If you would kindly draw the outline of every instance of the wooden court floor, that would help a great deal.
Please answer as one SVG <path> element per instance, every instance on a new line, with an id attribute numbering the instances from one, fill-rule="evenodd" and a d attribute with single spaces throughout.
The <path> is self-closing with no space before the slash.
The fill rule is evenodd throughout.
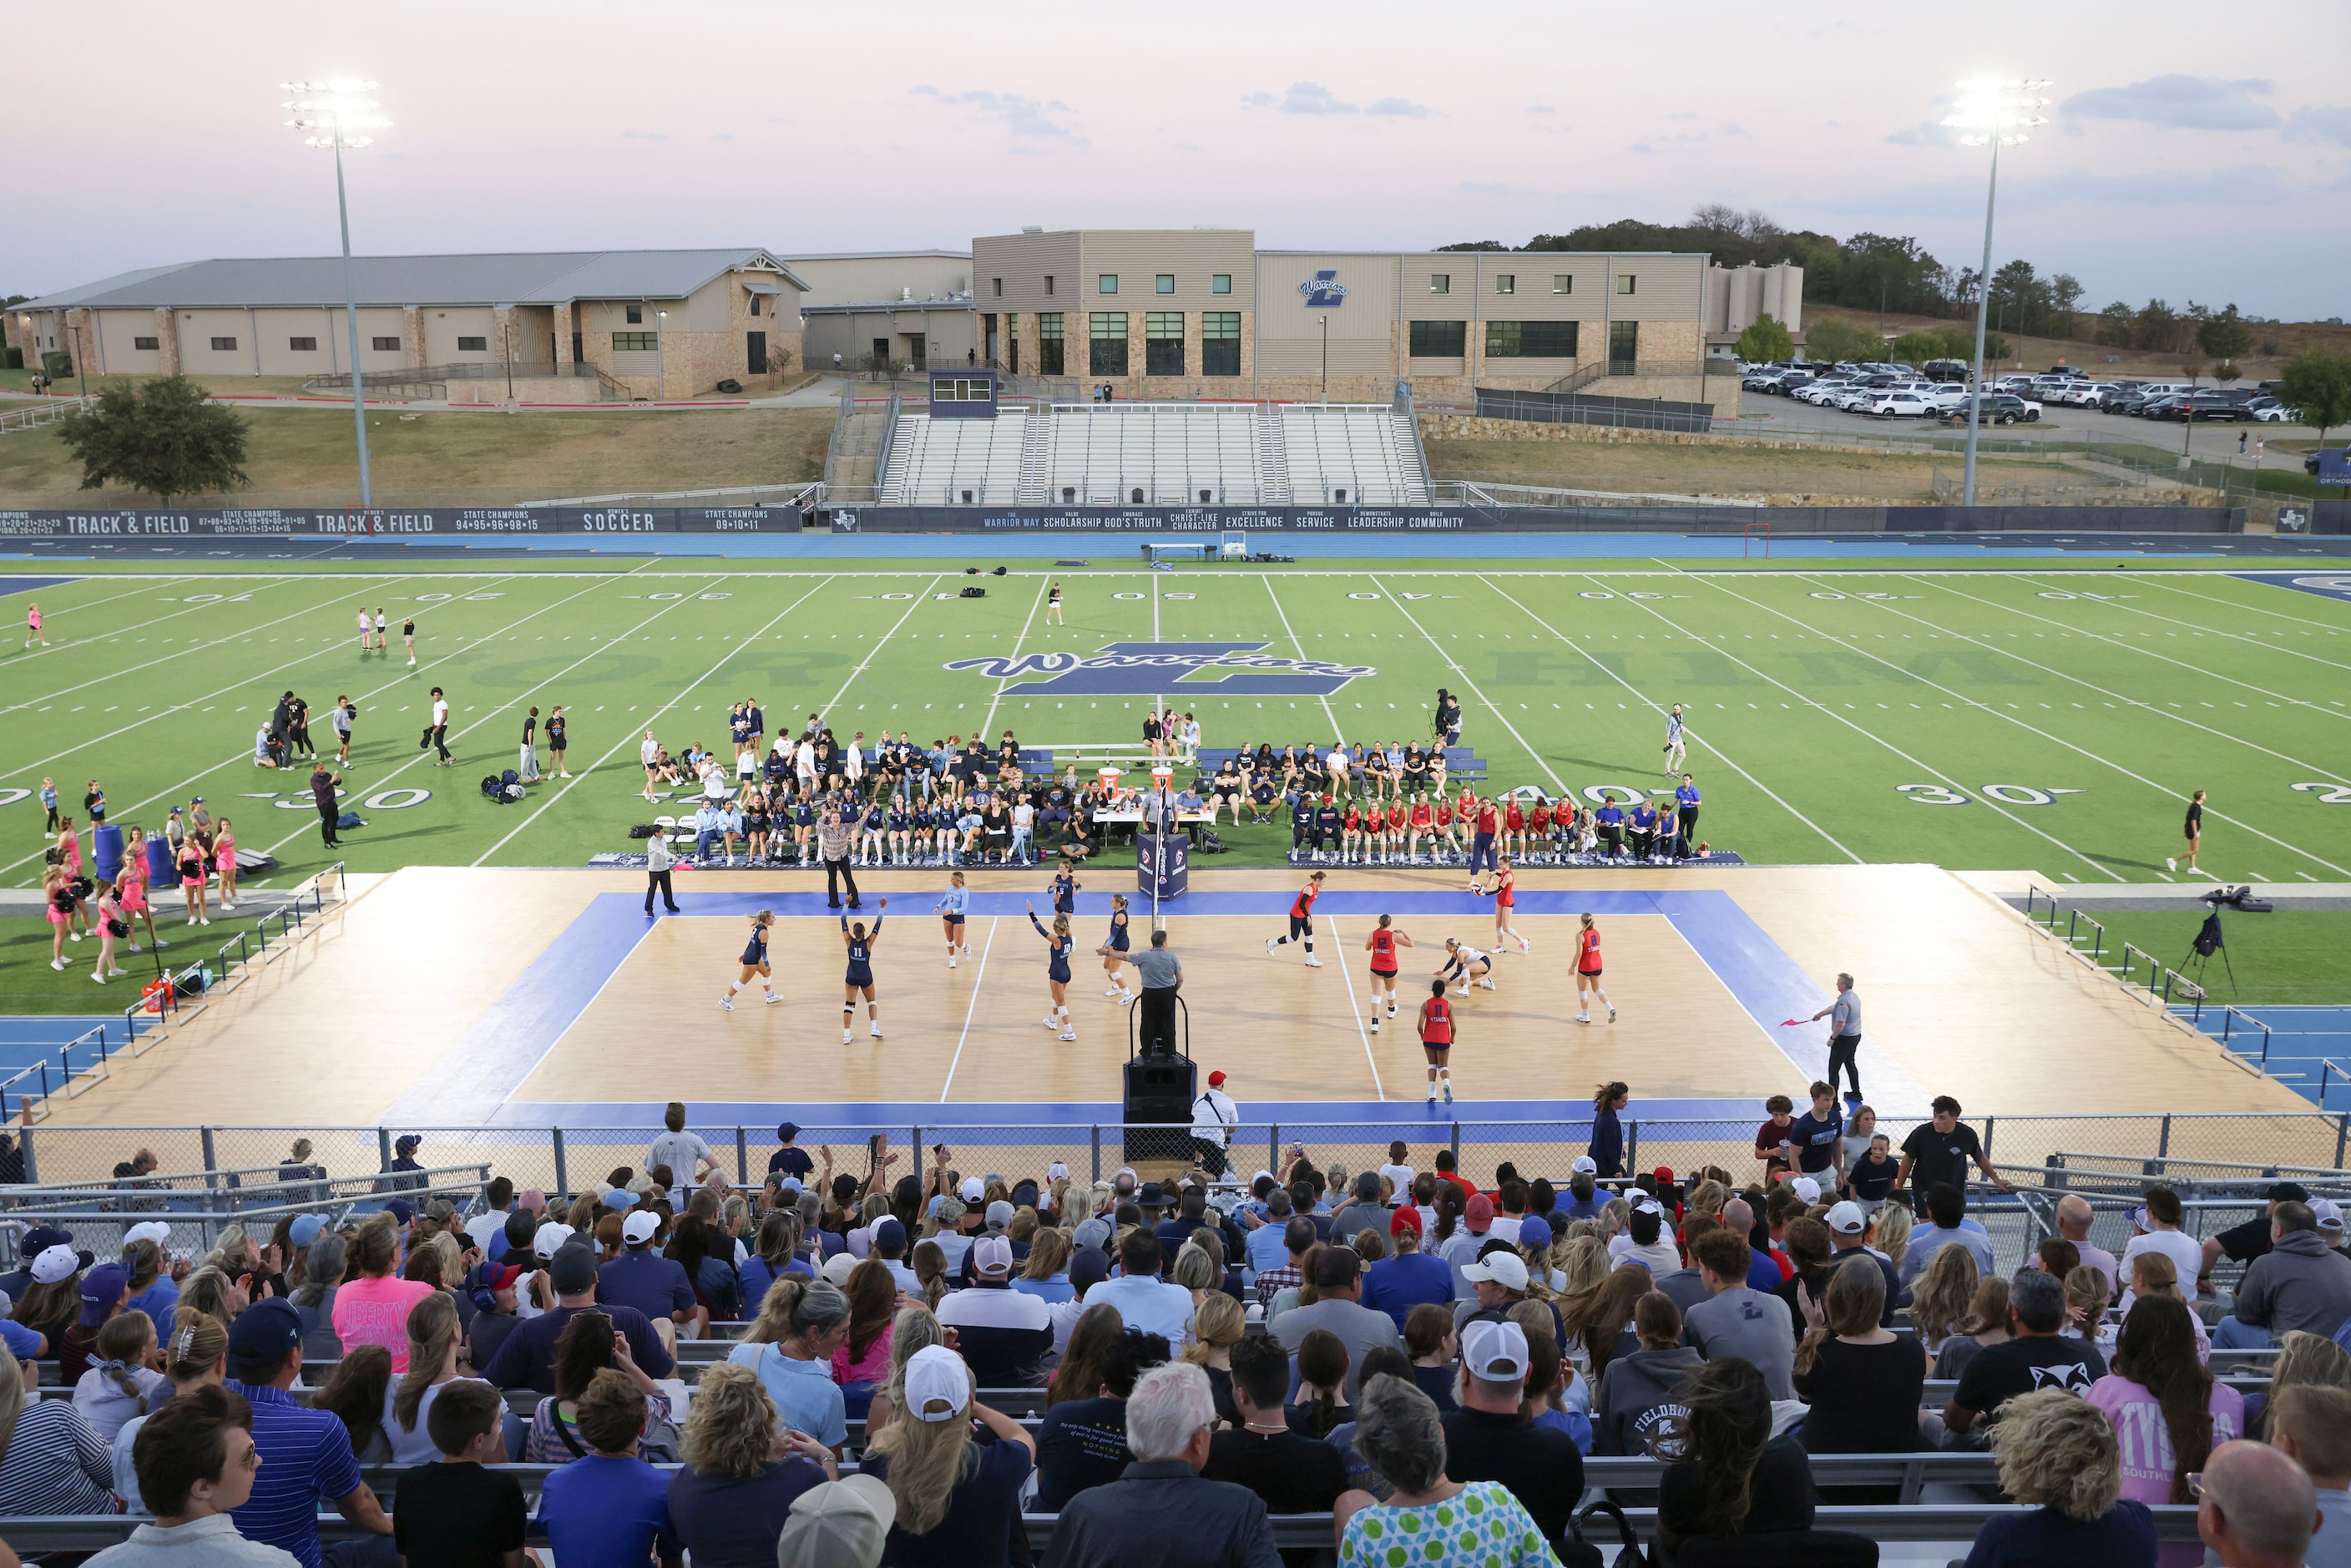
<path id="1" fill-rule="evenodd" d="M 945 879 L 927 872 L 877 872 L 862 879 L 869 919 L 885 893 L 893 904 L 875 962 L 886 1040 L 841 1042 L 841 943 L 831 915 L 780 917 L 771 950 L 784 1004 L 765 1008 L 747 990 L 731 1015 L 717 1008 L 747 929 L 741 910 L 694 914 L 697 895 L 740 906 L 821 886 L 807 878 L 680 873 L 688 915 L 635 925 L 642 873 L 415 868 L 381 879 L 296 951 L 213 1000 L 203 1015 L 54 1113 L 58 1124 L 451 1124 L 430 1109 L 630 1107 L 632 1119 L 670 1099 L 725 1104 L 1096 1103 L 1117 1099 L 1126 1019 L 1102 993 L 1102 902 L 1132 879 L 1103 866 L 1087 875 L 1070 1004 L 1079 1040 L 1064 1044 L 1046 1027 L 1045 950 L 1015 904 L 970 923 L 973 960 L 950 972 L 934 904 Z M 1725 893 L 1812 1006 L 1826 1005 L 1837 970 L 1855 973 L 1865 1009 L 1865 1073 L 1959 1097 L 1971 1114 L 2308 1109 L 2291 1091 L 2252 1076 L 2081 965 L 1966 881 L 1932 866 L 1529 873 L 1520 893 Z M 1490 947 L 1491 911 L 1460 899 L 1457 873 L 1336 870 L 1332 892 L 1395 896 L 1411 936 L 1395 1021 L 1370 1032 L 1364 953 L 1370 913 L 1324 913 L 1312 970 L 1294 946 L 1264 955 L 1299 878 L 1283 871 L 1195 871 L 1195 894 L 1258 894 L 1269 913 L 1170 913 L 1171 942 L 1185 963 L 1194 1056 L 1230 1073 L 1243 1103 L 1418 1101 L 1425 1074 L 1410 1022 L 1447 935 Z M 1725 967 L 1656 914 L 1602 916 L 1615 1024 L 1573 1025 L 1573 913 L 1520 914 L 1533 951 L 1502 956 L 1494 989 L 1460 1000 L 1455 1092 L 1475 1102 L 1588 1102 L 1594 1082 L 1622 1077 L 1640 1098 L 1750 1105 L 1777 1092 L 1802 1097 L 1819 1027 L 1779 1032 L 1735 996 Z M 610 963 L 561 968 L 593 907 L 620 936 Z M 976 894 L 1031 895 L 1046 908 L 1044 875 L 990 872 L 971 876 Z"/>

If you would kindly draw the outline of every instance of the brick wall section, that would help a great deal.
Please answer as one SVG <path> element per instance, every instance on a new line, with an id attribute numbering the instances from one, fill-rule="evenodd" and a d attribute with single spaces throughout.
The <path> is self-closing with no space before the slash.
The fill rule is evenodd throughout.
<path id="1" fill-rule="evenodd" d="M 575 319 L 573 303 L 568 301 L 552 306 L 551 313 L 554 361 L 557 365 L 569 365 L 572 361 L 571 336 Z"/>
<path id="2" fill-rule="evenodd" d="M 404 366 L 419 368 L 427 364 L 425 333 L 422 308 L 408 306 L 402 311 L 401 334 Z"/>
<path id="3" fill-rule="evenodd" d="M 159 355 L 159 367 L 162 373 L 166 375 L 178 374 L 181 366 L 180 345 L 176 311 L 170 308 L 162 308 L 153 312 Z"/>

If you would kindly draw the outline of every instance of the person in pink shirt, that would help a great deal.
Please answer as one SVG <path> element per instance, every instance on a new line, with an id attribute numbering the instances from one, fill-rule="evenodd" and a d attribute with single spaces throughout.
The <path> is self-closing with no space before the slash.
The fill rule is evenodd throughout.
<path id="1" fill-rule="evenodd" d="M 2123 1325 L 2111 1372 L 2093 1384 L 2084 1398 L 2108 1416 L 2120 1445 L 2123 1498 L 2152 1505 L 2194 1502 L 2186 1477 L 2203 1469 L 2214 1449 L 2244 1433 L 2242 1395 L 2215 1379 L 2200 1361 L 2187 1304 L 2176 1299 L 2147 1295 L 2136 1301 Z M 2159 1563 L 2182 1568 L 2202 1563 L 2201 1549 L 2190 1542 L 2165 1545 Z"/>
<path id="2" fill-rule="evenodd" d="M 214 856 L 221 908 L 233 912 L 237 868 L 235 844 L 229 820 L 225 816 L 219 820 L 214 841 Z"/>
<path id="3" fill-rule="evenodd" d="M 852 1312 L 849 1340 L 831 1353 L 832 1380 L 845 1388 L 854 1385 L 878 1385 L 890 1380 L 893 1333 L 899 1291 L 894 1276 L 880 1260 L 867 1259 L 850 1272 L 845 1288 Z"/>
<path id="4" fill-rule="evenodd" d="M 351 1240 L 349 1250 L 350 1275 L 338 1289 L 332 1311 L 332 1327 L 347 1353 L 361 1344 L 381 1344 L 392 1354 L 392 1371 L 398 1375 L 406 1370 L 409 1350 L 406 1324 L 409 1312 L 417 1302 L 434 1292 L 432 1284 L 397 1278 L 400 1258 L 398 1221 L 388 1211 L 371 1218 Z"/>

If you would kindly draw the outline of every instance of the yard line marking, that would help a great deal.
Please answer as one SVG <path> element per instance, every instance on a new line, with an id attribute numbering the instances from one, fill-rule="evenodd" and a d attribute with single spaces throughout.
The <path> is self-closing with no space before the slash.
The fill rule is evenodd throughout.
<path id="1" fill-rule="evenodd" d="M 436 658 L 419 669 L 418 674 L 457 657 L 475 647 L 495 640 L 497 635 L 549 610 L 556 609 L 593 590 L 593 584 L 552 604 L 532 612 L 502 628 L 474 640 L 468 647 L 461 647 Z M 212 766 L 162 792 L 134 803 L 128 810 L 136 810 L 165 800 L 173 799 L 180 793 L 190 789 L 213 774 L 249 759 L 250 751 L 242 751 L 223 762 Z M 381 692 L 390 690 L 417 677 L 404 675 L 361 695 L 370 699 Z M 35 855 L 28 855 L 0 866 L 0 873 L 5 873 L 38 857 Z M 427 607 L 419 614 L 461 601 L 455 599 Z M 493 577 L 491 581 L 512 580 L 512 575 L 502 578 Z M 124 813 L 116 810 L 113 815 L 120 816 Z M 291 665 L 280 665 L 279 669 L 287 668 Z M 470 576 L 480 574 L 465 574 Z M 266 674 L 276 674 L 272 671 Z"/>
<path id="2" fill-rule="evenodd" d="M 2136 581 L 2146 580 L 2167 591 L 2241 612 L 2249 612 L 2337 632 L 2347 629 L 2341 625 L 2294 614 L 2260 603 L 2238 601 L 2212 594 L 2199 593 L 2172 582 L 2162 580 L 2154 573 L 2143 580 L 2139 574 L 2130 574 L 2126 580 Z M 2260 583 L 2255 586 L 2275 587 L 2283 591 L 2291 591 L 2277 584 Z M 2297 594 L 2297 601 L 2309 600 L 2312 596 Z M 2198 578 L 2211 574 L 2197 573 Z"/>
<path id="3" fill-rule="evenodd" d="M 2346 782 L 2344 779 L 2329 774 L 2321 767 L 2277 751 L 2243 737 L 2201 724 L 2180 714 L 2163 711 L 2150 704 L 2129 698 L 2126 695 L 2099 686 L 2083 678 L 2054 667 L 2042 664 L 2021 654 L 2001 648 L 1987 641 L 1980 642 L 1966 633 L 1958 632 L 1939 622 L 1899 610 L 1882 601 L 1865 601 L 1869 604 L 1917 621 L 1921 624 L 1931 626 L 1956 639 L 1975 643 L 1990 652 L 2001 654 L 2048 674 L 2053 674 L 2106 696 L 2143 708 L 2158 716 L 2168 718 L 2215 736 L 2222 739 L 2262 753 L 2302 768 L 2319 773 L 2336 783 Z M 1958 597 L 1973 599 L 1977 596 L 1961 593 L 1959 590 L 1947 590 Z M 2133 650 L 2149 652 L 2152 657 L 2164 657 L 2149 650 Z M 1996 601 L 1977 600 L 1998 608 Z M 2182 664 L 2187 668 L 2200 670 L 2199 666 Z M 2132 644 L 2125 643 L 2117 645 L 2132 649 Z M 2166 660 L 2178 664 L 2182 661 Z M 2316 707 L 2315 704 L 2302 704 L 2307 706 Z M 2332 716 L 2351 716 L 2339 714 Z M 2324 708 L 2317 708 L 2321 712 L 2328 712 Z"/>
<path id="4" fill-rule="evenodd" d="M 1016 640 L 1011 654 L 1017 659 L 1047 591 L 1050 580 L 1040 577 L 1037 596 Z M 994 716 L 1009 679 L 998 680 L 987 713 L 982 723 L 979 733 L 983 737 L 992 734 Z"/>
<path id="5" fill-rule="evenodd" d="M 1269 595 L 1281 622 L 1285 634 L 1291 640 L 1301 660 L 1304 661 L 1309 657 L 1299 636 L 1290 623 L 1273 587 L 1271 573 L 1259 572 L 1259 576 Z M 1329 721 L 1335 741 L 1343 742 L 1343 733 L 1340 721 L 1328 697 L 1326 694 L 1321 697 L 1322 706 Z"/>
<path id="6" fill-rule="evenodd" d="M 991 917 L 990 926 L 974 977 L 973 989 L 953 1058 L 939 1097 L 939 1103 L 946 1103 L 964 1048 L 984 980 L 985 969 L 1000 917 Z"/>
<path id="7" fill-rule="evenodd" d="M 1436 648 L 1449 668 L 1463 681 L 1479 701 L 1489 708 L 1551 779 L 1562 794 L 1569 793 L 1569 788 L 1536 748 L 1530 745 L 1510 722 L 1499 706 L 1489 699 L 1464 669 L 1404 605 L 1379 580 L 1375 573 L 1364 573 L 1365 577 L 1397 611 Z"/>
<path id="8" fill-rule="evenodd" d="M 2223 637 L 2256 647 L 2278 651 L 2345 671 L 2351 671 L 2351 665 L 2314 655 L 2282 643 L 2273 643 L 2259 638 L 2222 631 L 2217 628 L 2158 614 L 2136 606 L 2122 604 L 2110 600 L 2096 600 L 2088 602 L 2105 604 L 2169 623 Z M 2085 628 L 2027 611 L 2016 611 L 2021 614 L 2074 631 L 2084 635 L 2132 649 L 2199 672 L 2260 693 L 2265 696 L 2275 697 L 2302 706 L 2315 707 L 2319 706 L 2221 674 L 2217 671 L 2184 661 L 2170 658 L 2107 634 L 2089 631 Z M 2019 579 L 2029 583 L 2034 580 L 2032 575 L 2019 573 Z M 1976 596 L 1961 594 L 1961 597 L 1974 598 Z M 2333 714 L 2339 717 L 2351 716 Z M 1956 594 L 1959 591 L 1949 590 Z"/>
<path id="9" fill-rule="evenodd" d="M 700 676 L 653 712 L 644 727 L 650 728 L 664 714 L 679 706 L 696 690 L 712 679 L 740 652 L 755 643 L 757 639 L 822 589 L 829 579 L 820 580 L 767 622 L 740 646 L 731 649 Z M 636 742 L 637 737 L 632 733 L 625 736 L 605 753 L 564 785 L 562 789 L 546 799 L 512 830 L 470 863 L 475 866 L 482 865 L 597 769 L 606 764 L 625 747 Z M 687 601 L 680 600 L 668 607 L 673 608 Z M 720 580 L 732 574 L 719 574 Z"/>
<path id="10" fill-rule="evenodd" d="M 1685 734 L 1705 747 L 1741 777 L 1855 863 L 1866 863 L 1865 860 L 1792 805 L 1722 751 L 1719 745 L 1708 741 L 1686 724 Z M 1625 678 L 1571 639 L 1557 631 L 1505 591 L 1488 581 L 1487 587 L 1513 604 L 1543 630 L 1573 648 L 1650 708 L 1662 716 L 1665 710 Z"/>
<path id="11" fill-rule="evenodd" d="M 519 697 L 547 686 L 603 653 L 611 651 L 644 625 L 694 601 L 686 597 L 668 603 L 604 645 L 551 674 L 526 684 L 517 696 L 484 707 L 479 717 L 459 729 L 452 738 L 459 739 L 516 707 Z M 394 780 L 412 768 L 426 761 L 434 753 L 420 747 L 416 753 L 362 789 L 345 792 L 363 799 L 389 788 Z M 271 853 L 311 830 L 306 825 L 296 830 L 268 850 Z M 726 580 L 727 574 L 715 574 L 709 580 L 713 586 Z"/>
<path id="12" fill-rule="evenodd" d="M 945 578 L 945 572 L 933 576 L 929 585 L 924 591 L 909 603 L 905 611 L 889 631 L 884 632 L 864 657 L 852 670 L 835 697 L 820 710 L 820 714 L 827 712 L 844 698 L 851 686 L 882 648 L 904 625 L 915 611 L 929 601 L 930 594 L 936 591 L 937 583 Z M 768 628 L 763 626 L 760 633 L 755 633 L 752 641 L 756 641 L 758 635 L 764 633 Z M 801 601 L 796 601 L 794 607 L 800 602 L 804 602 L 808 595 L 803 595 Z M 721 666 L 726 661 L 721 660 Z M 768 625 L 775 624 L 772 621 Z"/>
<path id="13" fill-rule="evenodd" d="M 164 664 L 175 663 L 193 653 L 216 647 L 247 634 L 326 609 L 330 601 L 324 601 L 269 622 L 241 627 L 228 635 L 184 647 L 177 653 L 117 670 L 60 689 L 26 697 L 24 701 L 0 707 L 0 713 L 16 712 L 44 700 L 50 700 Z M 194 609 L 210 609 L 217 606 L 205 605 Z M 389 580 L 406 580 L 405 575 Z"/>
<path id="14" fill-rule="evenodd" d="M 1346 975 L 1346 963 L 1341 958 L 1334 961 L 1338 979 L 1345 995 L 1367 1058 L 1376 1095 L 1383 1103 L 1386 1099 L 1374 1051 L 1365 1029 L 1361 1009 L 1357 1007 L 1353 981 Z M 1329 923 L 1336 954 L 1343 950 L 1343 940 L 1337 929 L 1337 921 L 1334 915 Z"/>
<path id="15" fill-rule="evenodd" d="M 1826 715 L 1918 768 L 1930 778 L 1958 791 L 1966 789 L 1954 779 L 1897 747 L 1882 736 L 1876 734 L 1838 713 L 1827 704 L 1807 697 L 1802 692 L 1739 657 L 1707 633 L 1694 632 L 1667 617 L 1645 601 L 1628 601 L 1635 603 L 1654 616 L 1728 657 L 1737 664 L 1802 701 L 1805 706 Z M 1991 807 L 1994 811 L 2078 859 L 2117 882 L 2124 882 L 2126 878 L 2043 830 L 2017 816 L 1997 802 L 1986 799 L 1981 802 Z M 1769 609 L 1733 592 L 1732 596 L 1756 608 Z M 1729 593 L 1719 583 L 1708 580 L 1707 585 Z M 1702 576 L 1709 579 L 1722 574 L 1688 574 L 1695 578 Z M 1782 617 L 1793 622 L 1794 617 Z"/>
<path id="16" fill-rule="evenodd" d="M 150 580 L 142 580 L 138 587 L 63 611 L 53 612 L 45 617 L 45 627 L 58 615 L 78 615 L 102 605 L 150 591 Z M 45 646 L 29 654 L 19 654 L 8 661 L 12 664 L 97 643 L 99 636 L 64 640 L 51 646 Z M 182 611 L 170 612 L 142 622 L 141 625 L 153 625 L 182 614 L 193 613 L 214 606 L 207 604 L 189 606 Z M 257 580 L 261 588 L 279 586 L 299 579 L 280 577 L 273 580 Z M 84 581 L 95 581 L 99 579 L 83 579 Z"/>
<path id="17" fill-rule="evenodd" d="M 1824 640 L 1835 643 L 1848 651 L 1859 653 L 1912 679 L 1966 703 L 1969 706 L 1976 708 L 2016 726 L 2065 748 L 2075 752 L 2119 774 L 2163 793 L 2175 801 L 2185 799 L 2185 792 L 2165 787 L 2105 757 L 2044 731 L 2021 718 L 2001 711 L 1991 704 L 1966 697 L 1953 689 L 1907 671 L 1886 660 L 1830 633 L 1813 629 Z M 2217 811 L 2210 811 L 2210 814 L 2220 820 L 2243 829 L 2289 852 L 2302 856 L 2347 877 L 2351 877 L 2351 870 L 2337 866 L 2287 841 L 2277 838 L 2241 820 L 2230 817 Z M 1800 625 L 1808 624 L 1772 607 L 1747 598 L 1718 584 L 1710 584 L 1747 603 Z M 1900 611 L 1892 606 L 1877 601 L 1863 601 L 1863 602 L 1917 620 L 1923 624 L 1935 625 L 1938 623 L 1925 621 L 1924 618 L 1908 616 L 1908 612 Z M 1975 643 L 1979 640 L 1963 633 L 1954 632 L 1949 634 Z M 2005 653 L 1987 641 L 1978 643 L 1991 651 Z M 2162 715 L 2150 705 L 2140 704 L 2136 706 L 2145 706 L 2150 713 L 2158 713 L 2160 716 L 2175 716 L 2168 715 Z M 2189 724 L 2200 729 L 2207 727 L 2182 717 L 2181 722 Z M 2029 664 L 2033 662 L 2022 659 L 2021 655 L 2009 655 Z M 1946 779 L 1946 783 L 1959 789 L 1954 781 Z M 2125 880 L 2110 871 L 2106 874 L 2116 876 L 2116 880 Z M 2253 747 L 2252 748 L 2266 751 L 2265 747 Z M 2272 751 L 2269 755 L 2276 756 L 2281 755 Z M 2225 732 L 2212 731 L 2216 734 L 2221 734 Z M 1988 800 L 1982 803 L 1991 804 Z M 2251 747 L 2252 743 L 2242 743 Z M 2003 810 L 2001 814 L 2010 815 Z M 2041 830 L 2033 829 L 2037 833 Z"/>

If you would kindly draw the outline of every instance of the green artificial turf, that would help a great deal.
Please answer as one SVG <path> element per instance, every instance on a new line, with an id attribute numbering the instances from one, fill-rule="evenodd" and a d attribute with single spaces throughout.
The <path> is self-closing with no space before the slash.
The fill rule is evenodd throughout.
<path id="1" fill-rule="evenodd" d="M 1663 704 L 1687 704 L 1706 840 L 1763 862 L 1933 862 L 1958 868 L 2030 868 L 2067 882 L 2163 881 L 2189 789 L 2210 789 L 2204 866 L 2217 876 L 2262 882 L 2351 881 L 2351 604 L 2203 571 L 1951 570 L 1499 570 L 1435 554 L 1417 569 L 1069 572 L 1068 625 L 1043 625 L 1039 573 L 989 579 L 987 599 L 954 598 L 963 577 L 901 563 L 866 572 L 727 560 L 410 572 L 99 574 L 38 592 L 55 646 L 30 654 L 0 639 L 0 788 L 31 789 L 52 776 L 73 810 L 91 776 L 104 779 L 116 821 L 152 826 L 195 792 L 236 822 L 239 842 L 279 856 L 278 887 L 326 862 L 302 780 L 250 766 L 253 731 L 288 686 L 308 698 L 321 743 L 339 692 L 361 709 L 348 787 L 369 827 L 347 833 L 340 859 L 369 872 L 413 863 L 579 866 L 657 810 L 638 800 L 637 738 L 650 723 L 674 750 L 695 739 L 723 747 L 727 706 L 755 695 L 776 729 L 821 710 L 839 733 L 910 730 L 917 740 L 1012 727 L 1029 744 L 1134 742 L 1149 698 L 998 696 L 998 682 L 943 664 L 1017 651 L 1093 653 L 1115 640 L 1264 640 L 1268 653 L 1374 666 L 1328 698 L 1231 696 L 1186 680 L 1167 694 L 1199 715 L 1209 746 L 1423 737 L 1438 685 L 1463 694 L 1466 741 L 1494 765 L 1493 784 L 1563 791 L 1659 786 Z M 568 706 L 574 779 L 538 783 L 522 806 L 489 805 L 478 779 L 514 762 L 525 704 Z M 35 885 L 42 841 L 37 800 L 0 806 L 0 882 Z M 458 765 L 436 769 L 417 744 L 432 685 L 448 688 Z M 1289 843 L 1286 826 L 1222 831 L 1238 852 L 1210 864 L 1272 864 Z M 388 609 L 395 652 L 360 656 L 350 621 L 360 602 Z M 407 669 L 396 632 L 407 612 L 420 615 L 420 667 Z M 22 623 L 21 592 L 0 597 L 0 625 Z"/>
<path id="2" fill-rule="evenodd" d="M 2351 912 L 2282 911 L 2255 915 L 2224 908 L 2221 912 L 2226 963 L 2219 954 L 2201 963 L 2193 957 L 2192 946 L 2204 919 L 2203 912 L 2111 914 L 2099 917 L 2105 931 L 2105 962 L 2115 965 L 2124 942 L 2167 966 L 2200 978 L 2210 1003 L 2248 1007 L 2351 1005 Z M 2077 940 L 2086 951 L 2093 938 L 2083 926 Z M 2134 967 L 2143 980 L 2148 966 L 2135 957 Z"/>

